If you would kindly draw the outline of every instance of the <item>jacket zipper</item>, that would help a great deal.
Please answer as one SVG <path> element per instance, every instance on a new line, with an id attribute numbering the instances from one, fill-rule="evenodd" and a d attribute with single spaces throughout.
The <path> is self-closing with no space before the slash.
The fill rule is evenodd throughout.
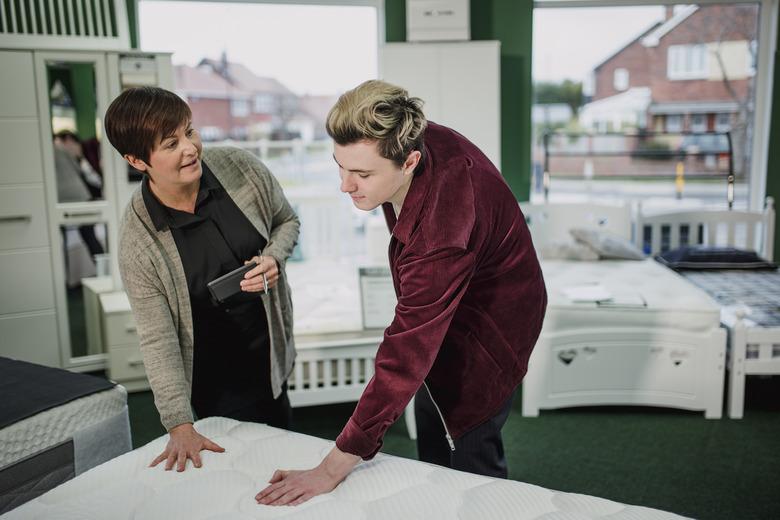
<path id="1" fill-rule="evenodd" d="M 432 394 L 427 384 L 427 382 L 423 381 L 423 385 L 424 385 L 429 396 L 440 418 L 442 424 L 445 431 L 445 436 L 448 443 L 451 451 L 455 452 L 455 447 L 454 442 L 450 434 L 442 413 L 439 407 L 433 398 Z"/>

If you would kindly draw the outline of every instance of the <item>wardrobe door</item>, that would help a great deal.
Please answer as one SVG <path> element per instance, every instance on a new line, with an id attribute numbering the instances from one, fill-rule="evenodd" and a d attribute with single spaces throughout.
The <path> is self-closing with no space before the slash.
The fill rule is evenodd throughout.
<path id="1" fill-rule="evenodd" d="M 115 177 L 112 173 L 112 150 L 103 133 L 103 116 L 110 100 L 107 77 L 105 53 L 79 52 L 34 52 L 34 59 L 39 120 L 39 136 L 41 143 L 46 200 L 49 211 L 48 229 L 52 245 L 52 271 L 63 365 L 73 370 L 96 370 L 105 368 L 106 355 L 89 347 L 88 332 L 99 318 L 85 301 L 86 288 L 94 278 L 110 276 L 110 252 L 116 251 L 116 202 Z"/>
<path id="2" fill-rule="evenodd" d="M 0 356 L 52 366 L 61 366 L 62 362 L 56 322 L 55 295 L 52 273 L 49 221 L 46 201 L 39 129 L 39 115 L 36 97 L 33 53 L 28 51 L 0 51 L 0 90 L 3 94 L 0 98 L 0 155 L 3 159 L 0 163 L 0 293 Z"/>

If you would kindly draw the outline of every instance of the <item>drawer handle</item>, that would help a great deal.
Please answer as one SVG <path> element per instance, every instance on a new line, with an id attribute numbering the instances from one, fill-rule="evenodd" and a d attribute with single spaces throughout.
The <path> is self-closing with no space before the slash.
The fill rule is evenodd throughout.
<path id="1" fill-rule="evenodd" d="M 101 217 L 102 213 L 99 211 L 78 211 L 76 212 L 65 212 L 64 215 L 67 218 L 74 218 L 95 217 Z"/>
<path id="2" fill-rule="evenodd" d="M 32 215 L 12 215 L 10 216 L 0 216 L 0 223 L 4 223 L 28 222 L 32 220 Z"/>
<path id="3" fill-rule="evenodd" d="M 134 367 L 143 366 L 143 361 L 141 360 L 128 360 L 128 364 L 130 367 Z"/>
<path id="4" fill-rule="evenodd" d="M 126 325 L 125 328 L 125 332 L 131 334 L 136 333 L 137 330 L 135 325 Z"/>

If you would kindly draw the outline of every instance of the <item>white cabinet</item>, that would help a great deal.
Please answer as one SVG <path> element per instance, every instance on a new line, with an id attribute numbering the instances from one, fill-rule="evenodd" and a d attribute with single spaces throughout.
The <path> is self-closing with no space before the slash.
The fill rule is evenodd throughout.
<path id="1" fill-rule="evenodd" d="M 108 353 L 108 362 L 107 371 L 109 378 L 121 384 L 130 391 L 148 390 L 149 386 L 146 376 L 140 350 L 140 342 L 134 319 L 126 293 L 122 291 L 99 294 L 99 299 L 101 311 L 101 326 L 103 337 L 103 343 Z"/>
<path id="2" fill-rule="evenodd" d="M 98 313 L 97 294 L 108 289 L 93 290 L 84 280 L 94 276 L 108 253 L 111 266 L 110 291 L 120 287 L 116 257 L 118 222 L 131 192 L 138 184 L 129 180 L 126 164 L 103 136 L 102 119 L 109 104 L 125 87 L 151 83 L 172 89 L 172 68 L 169 54 L 130 53 L 111 51 L 48 51 L 0 49 L 0 158 L 0 277 L 0 355 L 47 365 L 86 371 L 107 368 L 107 357 L 95 317 Z M 102 180 L 90 195 L 85 188 L 84 164 L 74 155 L 63 155 L 67 149 L 54 143 L 54 135 L 63 129 L 79 132 L 84 159 L 91 158 Z M 81 186 L 79 197 L 64 189 Z M 72 169 L 62 168 L 64 157 Z"/>
<path id="3" fill-rule="evenodd" d="M 425 102 L 424 113 L 429 120 L 450 127 L 464 135 L 480 148 L 500 170 L 500 41 L 473 41 L 452 43 L 390 43 L 380 47 L 381 79 L 407 89 L 411 95 L 421 98 Z"/>

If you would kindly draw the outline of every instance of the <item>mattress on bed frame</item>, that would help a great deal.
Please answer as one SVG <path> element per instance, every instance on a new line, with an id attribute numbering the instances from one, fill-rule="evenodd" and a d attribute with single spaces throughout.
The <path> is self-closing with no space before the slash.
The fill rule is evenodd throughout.
<path id="1" fill-rule="evenodd" d="M 363 520 L 402 519 L 537 519 L 578 519 L 599 518 L 645 520 L 681 518 L 658 510 L 626 505 L 590 496 L 558 492 L 521 482 L 500 480 L 460 472 L 416 461 L 380 454 L 373 461 L 359 465 L 348 478 L 331 493 L 317 497 L 297 507 L 277 507 L 258 505 L 253 498 L 278 468 L 303 469 L 314 467 L 333 446 L 332 442 L 263 425 L 220 418 L 209 418 L 196 423 L 197 430 L 227 449 L 225 453 L 203 452 L 203 468 L 193 469 L 189 460 L 187 471 L 164 471 L 163 464 L 149 469 L 148 464 L 166 445 L 167 435 L 91 470 L 4 516 L 3 520 L 68 519 L 158 519 L 185 518 L 189 520 L 266 518 Z"/>
<path id="2" fill-rule="evenodd" d="M 126 390 L 122 387 L 95 377 L 8 359 L 0 357 L 0 389 L 6 400 L 0 407 L 0 513 L 10 510 L 38 496 L 57 485 L 131 449 L 131 444 Z"/>
<path id="3" fill-rule="evenodd" d="M 726 322 L 732 321 L 737 311 L 743 311 L 749 323 L 762 327 L 780 327 L 780 271 L 774 270 L 735 270 L 709 269 L 700 271 L 686 270 L 679 272 L 682 276 L 711 295 L 723 309 L 723 317 Z"/>
<path id="4" fill-rule="evenodd" d="M 651 259 L 640 261 L 561 261 L 551 260 L 541 262 L 549 298 L 545 330 L 556 332 L 564 330 L 603 326 L 619 328 L 644 327 L 659 327 L 672 330 L 696 333 L 719 327 L 720 307 L 703 291 L 684 279 L 676 273 Z M 599 283 L 614 297 L 613 301 L 604 303 L 586 302 L 573 302 L 564 293 L 565 289 Z"/>

